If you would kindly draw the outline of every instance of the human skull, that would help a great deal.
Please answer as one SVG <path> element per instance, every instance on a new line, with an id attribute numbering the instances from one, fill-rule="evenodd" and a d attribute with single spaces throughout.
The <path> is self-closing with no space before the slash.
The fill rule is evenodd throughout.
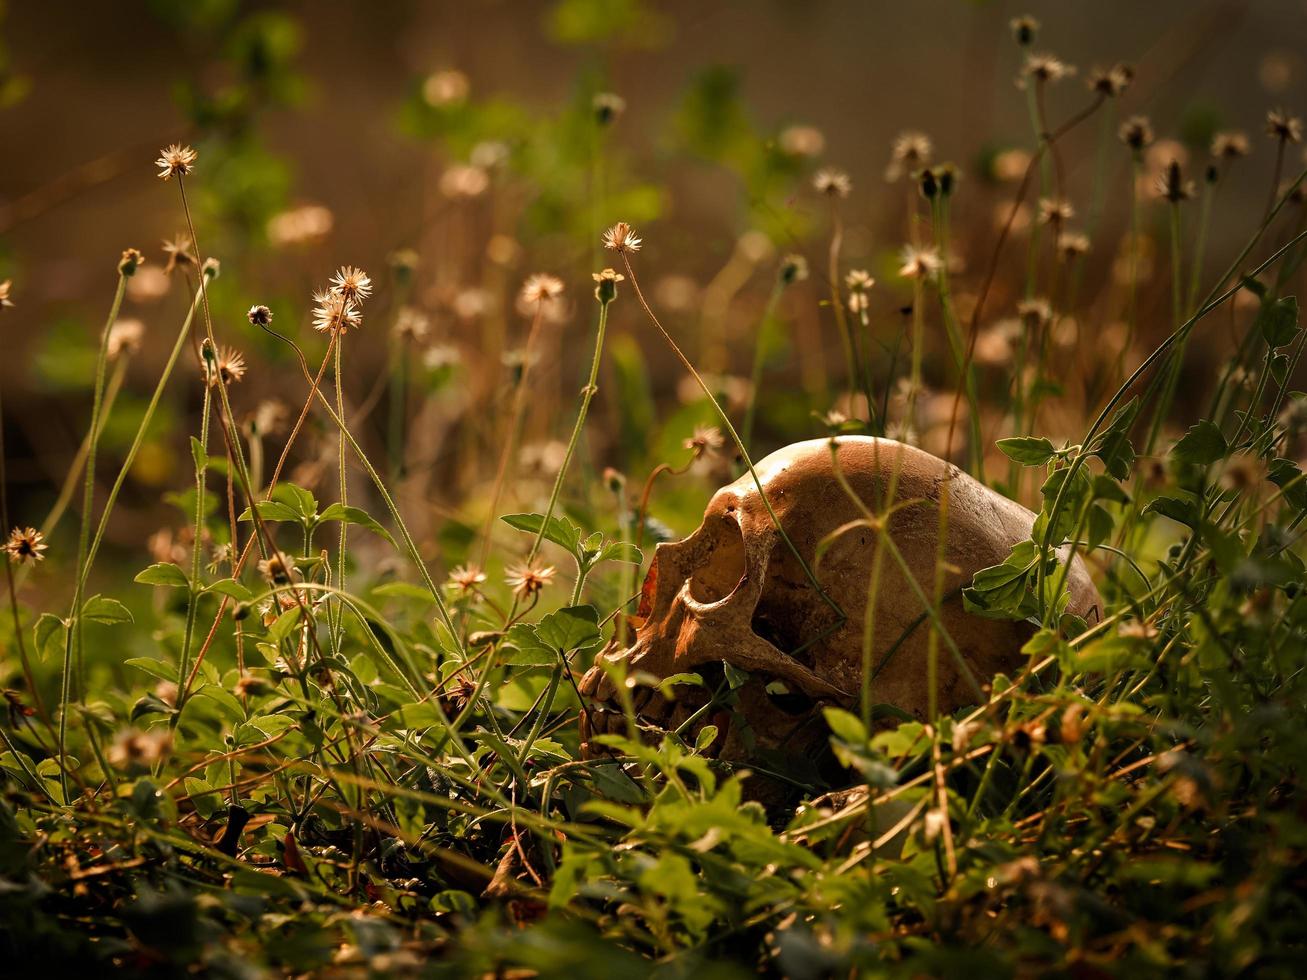
<path id="1" fill-rule="evenodd" d="M 759 752 L 822 754 L 828 736 L 818 710 L 825 704 L 855 709 L 861 694 L 867 601 L 879 536 L 873 528 L 853 523 L 865 516 L 840 483 L 840 475 L 873 513 L 882 513 L 892 484 L 897 505 L 886 528 L 902 562 L 887 548 L 880 561 L 871 649 L 872 699 L 924 720 L 928 709 L 926 600 L 935 594 L 941 490 L 947 480 L 944 603 L 939 617 L 959 656 L 942 640 L 938 653 L 937 708 L 946 714 L 983 699 L 979 686 L 1022 663 L 1021 648 L 1032 632 L 1028 624 L 980 617 L 964 610 L 960 591 L 979 569 L 1003 562 L 1014 545 L 1030 537 L 1035 515 L 936 457 L 893 440 L 849 436 L 800 442 L 775 452 L 754 466 L 778 522 L 821 584 L 826 598 L 815 588 L 773 522 L 753 477 L 748 474 L 714 494 L 699 528 L 683 541 L 658 544 L 644 588 L 633 644 L 623 651 L 610 646 L 581 681 L 580 691 L 591 703 L 583 714 L 582 735 L 585 751 L 596 752 L 593 735 L 622 730 L 614 683 L 602 662 L 625 661 L 627 677 L 642 673 L 660 679 L 698 672 L 711 687 L 723 677 L 725 663 L 750 675 L 738 691 L 737 710 L 695 720 L 720 729 L 712 750 L 723 759 L 745 761 Z M 673 701 L 647 686 L 635 688 L 635 710 L 644 719 L 674 729 L 707 703 L 705 690 L 679 687 Z M 1069 571 L 1069 611 L 1093 622 L 1101 618 L 1101 599 L 1078 557 Z M 819 556 L 818 545 L 847 524 Z"/>

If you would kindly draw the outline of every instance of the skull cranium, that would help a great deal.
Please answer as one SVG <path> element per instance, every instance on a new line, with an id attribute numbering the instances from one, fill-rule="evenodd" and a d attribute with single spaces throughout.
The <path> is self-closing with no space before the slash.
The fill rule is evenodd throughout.
<path id="1" fill-rule="evenodd" d="M 687 672 L 720 678 L 724 664 L 747 672 L 750 678 L 738 689 L 738 714 L 748 724 L 732 726 L 729 712 L 709 718 L 722 731 L 713 750 L 724 759 L 748 760 L 760 749 L 790 754 L 819 752 L 827 737 L 817 709 L 823 704 L 854 708 L 863 685 L 864 635 L 871 573 L 880 536 L 873 527 L 852 525 L 863 516 L 839 478 L 875 512 L 882 513 L 892 484 L 897 507 L 886 526 L 893 545 L 880 560 L 871 650 L 872 698 L 924 720 L 928 708 L 926 600 L 935 593 L 941 489 L 948 480 L 944 597 L 937 688 L 939 711 L 951 712 L 982 697 L 977 686 L 1020 664 L 1029 625 L 979 617 L 965 611 L 959 591 L 979 569 L 1003 562 L 1014 545 L 1030 536 L 1035 514 L 923 451 L 891 440 L 841 436 L 835 454 L 828 438 L 792 444 L 754 466 L 777 520 L 773 523 L 753 478 L 748 474 L 714 494 L 699 528 L 683 541 L 658 545 L 644 589 L 641 613 L 630 649 L 605 651 L 600 660 L 625 661 L 628 675 L 641 671 L 660 679 Z M 583 717 L 583 739 L 613 729 L 616 689 L 599 662 L 581 679 L 581 692 L 594 702 Z M 668 728 L 681 724 L 707 701 L 702 691 L 668 701 L 648 688 L 640 690 L 635 710 Z M 1082 562 L 1076 559 L 1069 572 L 1070 611 L 1092 621 L 1101 617 L 1101 600 Z M 776 528 L 779 522 L 826 592 L 824 599 Z M 830 541 L 817 562 L 818 545 L 845 525 L 853 526 Z"/>

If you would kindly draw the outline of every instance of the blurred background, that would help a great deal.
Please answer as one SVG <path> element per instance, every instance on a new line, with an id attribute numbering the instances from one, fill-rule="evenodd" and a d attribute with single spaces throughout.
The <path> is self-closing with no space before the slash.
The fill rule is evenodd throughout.
<path id="1" fill-rule="evenodd" d="M 1138 348 L 1123 353 L 1134 364 L 1171 328 L 1166 209 L 1151 192 L 1159 171 L 1175 158 L 1200 183 L 1215 132 L 1243 130 L 1253 149 L 1212 197 L 1208 276 L 1229 262 L 1256 226 L 1277 178 L 1275 144 L 1265 133 L 1266 110 L 1307 106 L 1307 4 L 1300 0 L 1104 0 L 1091 4 L 925 0 L 910 2 L 554 0 L 354 3 L 127 0 L 114 3 L 0 4 L 0 280 L 12 279 L 14 307 L 0 313 L 9 507 L 13 523 L 39 524 L 58 492 L 88 425 L 91 371 L 121 249 L 138 246 L 149 258 L 120 313 L 144 330 L 105 433 L 106 481 L 115 473 L 190 299 L 182 275 L 167 276 L 161 243 L 185 228 L 175 186 L 158 180 L 151 162 L 169 142 L 191 142 L 201 155 L 189 183 L 201 249 L 223 262 L 213 293 L 216 334 L 243 352 L 250 369 L 232 395 L 238 416 L 267 410 L 271 454 L 308 391 L 290 350 L 244 320 L 251 304 L 266 304 L 315 365 L 325 344 L 310 328 L 311 294 L 343 263 L 364 267 L 379 286 L 344 351 L 350 412 L 367 447 L 386 459 L 418 528 L 435 535 L 450 562 L 465 554 L 482 517 L 531 319 L 515 297 L 527 274 L 550 271 L 568 286 L 542 332 L 509 502 L 526 508 L 547 488 L 588 362 L 596 308 L 589 274 L 614 260 L 598 248 L 601 229 L 622 218 L 646 238 L 636 262 L 642 285 L 669 328 L 738 412 L 758 342 L 765 345 L 755 452 L 824 432 L 814 415 L 841 404 L 841 355 L 828 298 L 832 204 L 812 189 L 813 172 L 830 165 L 850 174 L 839 271 L 870 270 L 869 342 L 878 388 L 893 390 L 896 370 L 888 355 L 904 331 L 911 290 L 895 273 L 917 194 L 912 178 L 889 173 L 893 140 L 905 130 L 929 135 L 935 160 L 957 164 L 952 265 L 959 310 L 966 321 L 1035 140 L 1009 20 L 1030 13 L 1041 25 L 1032 50 L 1052 53 L 1079 70 L 1046 92 L 1051 126 L 1088 107 L 1090 68 L 1124 61 L 1136 69 L 1134 85 L 1061 143 L 1067 195 L 1090 242 L 1058 335 L 1059 358 L 1078 378 L 1041 418 L 1050 438 L 1072 438 L 1104 397 L 1123 337 L 1120 257 L 1136 189 L 1141 220 Z M 615 466 L 637 486 L 657 461 L 685 462 L 682 439 L 711 416 L 625 290 L 616 304 L 582 477 Z M 195 364 L 186 362 L 171 385 L 113 524 L 111 545 L 129 549 L 185 518 L 160 512 L 159 496 L 192 480 L 185 444 L 202 395 Z M 1022 210 L 981 318 L 987 437 L 1001 432 L 1007 368 L 1000 328 L 1020 297 L 1031 210 Z M 292 479 L 330 494 L 335 440 L 316 417 L 294 454 Z M 655 508 L 681 533 L 729 463 L 671 486 Z M 1158 137 L 1137 187 L 1116 127 L 1137 112 L 1149 116 Z M 1216 330 L 1194 345 L 1180 399 L 1207 391 L 1227 335 Z M 783 255 L 805 255 L 813 272 L 762 322 Z M 936 324 L 926 381 L 944 391 L 952 382 Z M 1291 145 L 1280 180 L 1299 172 L 1301 147 Z M 929 449 L 933 415 L 911 425 Z"/>

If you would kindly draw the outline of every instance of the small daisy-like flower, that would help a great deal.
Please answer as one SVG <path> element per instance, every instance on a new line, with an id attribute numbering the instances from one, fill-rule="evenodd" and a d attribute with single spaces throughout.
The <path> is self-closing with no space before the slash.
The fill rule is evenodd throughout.
<path id="1" fill-rule="evenodd" d="M 1084 255 L 1090 250 L 1090 242 L 1087 236 L 1081 233 L 1071 232 L 1062 232 L 1057 238 L 1057 247 L 1064 257 L 1068 259 L 1076 258 Z"/>
<path id="2" fill-rule="evenodd" d="M 210 560 L 206 567 L 211 574 L 215 574 L 221 569 L 231 565 L 235 557 L 234 548 L 230 542 L 213 545 L 210 555 Z"/>
<path id="3" fill-rule="evenodd" d="M 605 92 L 596 94 L 592 101 L 592 108 L 597 122 L 601 125 L 608 125 L 614 122 L 625 112 L 626 106 L 625 100 L 617 94 Z"/>
<path id="4" fill-rule="evenodd" d="M 1122 143 L 1137 153 L 1145 149 L 1153 143 L 1155 138 L 1151 124 L 1147 116 L 1135 115 L 1124 121 L 1118 131 L 1118 136 Z"/>
<path id="5" fill-rule="evenodd" d="M 885 174 L 886 180 L 893 182 L 925 165 L 929 162 L 933 152 L 933 144 L 928 135 L 918 131 L 904 131 L 894 139 L 891 149 L 891 159 Z"/>
<path id="6" fill-rule="evenodd" d="M 782 282 L 787 285 L 808 279 L 809 269 L 807 261 L 802 255 L 790 254 L 783 259 L 780 266 L 779 275 Z"/>
<path id="7" fill-rule="evenodd" d="M 1268 134 L 1284 142 L 1295 143 L 1301 142 L 1303 137 L 1303 124 L 1301 119 L 1290 114 L 1282 108 L 1272 109 L 1267 113 L 1266 128 Z"/>
<path id="8" fill-rule="evenodd" d="M 361 314 L 353 303 L 344 296 L 332 290 L 316 291 L 313 298 L 315 305 L 313 328 L 321 332 L 328 333 L 344 332 L 351 328 L 357 328 L 361 323 Z"/>
<path id="9" fill-rule="evenodd" d="M 170 275 L 180 267 L 196 264 L 196 259 L 192 252 L 192 243 L 190 238 L 184 234 L 179 234 L 172 239 L 166 240 L 162 243 L 163 250 L 167 257 L 164 272 Z"/>
<path id="10" fill-rule="evenodd" d="M 901 264 L 898 274 L 906 278 L 931 279 L 943 269 L 944 263 L 937 248 L 931 247 L 921 248 L 909 245 L 904 247 L 901 253 Z"/>
<path id="11" fill-rule="evenodd" d="M 1210 152 L 1213 157 L 1223 160 L 1231 160 L 1248 156 L 1250 152 L 1250 142 L 1246 134 L 1240 131 L 1223 131 L 1215 134 L 1212 140 Z"/>
<path id="12" fill-rule="evenodd" d="M 633 228 L 627 223 L 620 220 L 604 233 L 602 241 L 605 248 L 621 253 L 635 252 L 641 248 L 642 239 L 636 235 Z"/>
<path id="13" fill-rule="evenodd" d="M 273 312 L 265 305 L 256 305 L 251 307 L 247 314 L 247 319 L 252 325 L 259 326 L 266 326 L 270 324 L 273 318 Z"/>
<path id="14" fill-rule="evenodd" d="M 684 448 L 691 450 L 695 459 L 717 454 L 721 451 L 724 445 L 724 438 L 718 428 L 707 426 L 697 426 L 690 437 L 683 441 Z"/>
<path id="15" fill-rule="evenodd" d="M 841 170 L 833 168 L 823 168 L 814 175 L 813 182 L 814 189 L 819 193 L 832 198 L 846 198 L 850 193 L 852 184 L 848 174 Z"/>
<path id="16" fill-rule="evenodd" d="M 17 563 L 27 562 L 32 564 L 44 560 L 44 552 L 48 547 L 44 542 L 44 535 L 37 529 L 30 527 L 25 528 L 15 527 L 4 547 L 11 561 Z"/>
<path id="17" fill-rule="evenodd" d="M 177 144 L 173 144 L 160 151 L 161 155 L 154 163 L 161 169 L 158 175 L 162 180 L 168 180 L 172 177 L 188 175 L 192 170 L 198 155 L 193 148 Z"/>
<path id="18" fill-rule="evenodd" d="M 844 425 L 849 421 L 849 417 L 843 412 L 837 409 L 831 409 L 818 418 L 826 428 L 833 431 L 841 430 Z"/>
<path id="19" fill-rule="evenodd" d="M 611 268 L 605 268 L 601 272 L 592 274 L 592 278 L 596 281 L 595 296 L 602 303 L 607 303 L 616 298 L 616 286 L 626 278 Z"/>
<path id="20" fill-rule="evenodd" d="M 1105 69 L 1095 67 L 1090 73 L 1087 80 L 1090 90 L 1108 97 L 1118 97 L 1129 87 L 1134 77 L 1134 71 L 1132 67 L 1119 63 Z"/>
<path id="21" fill-rule="evenodd" d="M 246 365 L 243 355 L 232 347 L 220 347 L 213 359 L 205 358 L 205 371 L 208 383 L 213 386 L 219 381 L 228 386 L 242 380 L 246 372 Z"/>
<path id="22" fill-rule="evenodd" d="M 1026 47 L 1034 42 L 1040 26 L 1039 22 L 1031 16 L 1024 15 L 1013 18 L 1009 25 L 1014 39 L 1019 46 Z"/>
<path id="23" fill-rule="evenodd" d="M 556 569 L 552 566 L 537 566 L 525 564 L 519 564 L 508 570 L 506 581 L 514 593 L 521 597 L 530 598 L 539 594 L 549 583 L 556 574 Z"/>
<path id="24" fill-rule="evenodd" d="M 15 306 L 10 297 L 12 285 L 11 280 L 0 281 L 0 308 L 7 308 Z"/>
<path id="25" fill-rule="evenodd" d="M 556 276 L 545 273 L 537 273 L 528 277 L 522 286 L 520 297 L 523 303 L 532 306 L 558 299 L 562 296 L 565 287 L 563 281 Z"/>
<path id="26" fill-rule="evenodd" d="M 1019 317 L 1029 325 L 1038 325 L 1050 322 L 1053 316 L 1053 311 L 1048 301 L 1042 298 L 1037 297 L 1018 302 L 1016 309 Z"/>
<path id="27" fill-rule="evenodd" d="M 1192 198 L 1195 193 L 1193 182 L 1185 180 L 1179 162 L 1173 159 L 1165 168 L 1158 178 L 1156 184 L 1157 195 L 1173 203 L 1178 203 Z"/>
<path id="28" fill-rule="evenodd" d="M 857 292 L 865 291 L 871 289 L 875 284 L 875 279 L 865 270 L 853 270 L 846 274 L 845 282 L 848 289 Z"/>
<path id="29" fill-rule="evenodd" d="M 487 575 L 474 565 L 464 565 L 454 568 L 449 574 L 449 583 L 465 594 L 475 592 L 479 586 L 487 580 Z"/>
<path id="30" fill-rule="evenodd" d="M 1023 78 L 1018 84 L 1023 84 L 1025 79 L 1032 79 L 1038 84 L 1056 83 L 1076 73 L 1075 68 L 1062 61 L 1057 57 L 1050 54 L 1032 54 L 1027 56 L 1022 70 Z"/>
<path id="31" fill-rule="evenodd" d="M 122 252 L 118 268 L 119 273 L 126 277 L 134 276 L 139 267 L 146 261 L 143 255 L 137 248 L 128 248 Z"/>
<path id="32" fill-rule="evenodd" d="M 362 269 L 352 266 L 342 266 L 331 279 L 332 290 L 352 303 L 360 304 L 372 294 L 372 282 L 370 278 Z"/>
<path id="33" fill-rule="evenodd" d="M 116 320 L 110 329 L 107 341 L 106 355 L 112 361 L 124 354 L 135 354 L 139 349 L 143 338 L 144 326 L 140 320 L 132 319 Z"/>
<path id="34" fill-rule="evenodd" d="M 1075 211 L 1073 206 L 1070 202 L 1063 199 L 1041 198 L 1038 205 L 1038 219 L 1041 224 L 1051 225 L 1055 228 L 1060 228 L 1075 216 Z"/>
<path id="35" fill-rule="evenodd" d="M 397 316 L 394 328 L 395 334 L 403 339 L 418 343 L 426 339 L 430 331 L 430 321 L 426 314 L 421 311 L 410 306 L 403 306 Z"/>

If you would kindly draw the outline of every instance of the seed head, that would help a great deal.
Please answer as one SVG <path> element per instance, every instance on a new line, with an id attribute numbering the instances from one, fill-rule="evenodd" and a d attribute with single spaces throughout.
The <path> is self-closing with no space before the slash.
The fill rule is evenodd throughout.
<path id="1" fill-rule="evenodd" d="M 1129 117 L 1121 126 L 1118 131 L 1119 140 L 1137 154 L 1140 153 L 1154 142 L 1154 133 L 1148 118 L 1140 115 Z"/>
<path id="2" fill-rule="evenodd" d="M 44 560 L 44 552 L 48 547 L 44 542 L 44 535 L 37 529 L 30 527 L 25 528 L 15 527 L 12 532 L 4 548 L 11 562 L 18 563 L 26 562 L 32 564 Z"/>
<path id="3" fill-rule="evenodd" d="M 360 304 L 372 294 L 372 282 L 370 278 L 362 269 L 352 266 L 342 266 L 331 279 L 332 291 L 337 293 L 353 304 Z"/>
<path id="4" fill-rule="evenodd" d="M 909 245 L 904 247 L 901 253 L 901 265 L 899 272 L 900 277 L 928 280 L 936 276 L 945 266 L 938 250 L 933 247 L 925 247 L 921 248 Z"/>
<path id="5" fill-rule="evenodd" d="M 430 331 L 430 321 L 426 314 L 421 311 L 410 306 L 404 306 L 399 312 L 396 319 L 394 329 L 397 336 L 416 343 L 420 343 L 426 340 Z"/>
<path id="6" fill-rule="evenodd" d="M 522 303 L 529 306 L 533 306 L 558 299 L 562 296 L 564 289 L 564 284 L 561 279 L 553 275 L 545 273 L 536 273 L 527 278 L 522 287 L 520 297 Z"/>
<path id="7" fill-rule="evenodd" d="M 1158 195 L 1173 203 L 1177 203 L 1191 199 L 1195 193 L 1195 188 L 1193 182 L 1184 179 L 1179 161 L 1173 159 L 1165 168 L 1158 178 L 1156 187 Z"/>
<path id="8" fill-rule="evenodd" d="M 1302 141 L 1303 135 L 1303 124 L 1300 118 L 1292 115 L 1282 108 L 1278 108 L 1269 111 L 1267 115 L 1266 128 L 1269 135 L 1283 142 L 1296 144 Z"/>
<path id="9" fill-rule="evenodd" d="M 1066 199 L 1044 198 L 1039 201 L 1039 223 L 1051 226 L 1056 229 L 1060 229 L 1075 216 L 1074 206 Z"/>
<path id="10" fill-rule="evenodd" d="M 127 277 L 134 276 L 139 266 L 145 262 L 145 258 L 139 250 L 134 248 L 128 248 L 122 252 L 118 268 L 120 275 Z"/>
<path id="11" fill-rule="evenodd" d="M 605 248 L 621 253 L 628 253 L 641 250 L 642 239 L 636 235 L 632 227 L 624 221 L 619 221 L 611 227 L 604 233 L 602 241 Z"/>
<path id="12" fill-rule="evenodd" d="M 315 305 L 313 328 L 324 333 L 342 333 L 351 328 L 358 328 L 361 323 L 361 315 L 354 303 L 333 289 L 316 291 L 313 298 Z"/>
<path id="13" fill-rule="evenodd" d="M 273 312 L 265 305 L 256 305 L 251 307 L 247 314 L 247 319 L 252 325 L 259 326 L 266 326 L 270 324 L 273 318 Z"/>
<path id="14" fill-rule="evenodd" d="M 268 582 L 275 585 L 283 585 L 291 583 L 293 570 L 286 562 L 283 556 L 277 552 L 273 552 L 268 558 L 257 563 L 257 569 L 260 575 Z"/>
<path id="15" fill-rule="evenodd" d="M 1222 160 L 1231 160 L 1248 156 L 1250 152 L 1250 142 L 1246 134 L 1240 131 L 1223 131 L 1215 134 L 1212 140 L 1210 151 L 1213 157 Z"/>
<path id="16" fill-rule="evenodd" d="M 925 165 L 929 162 L 933 152 L 932 140 L 924 133 L 917 131 L 904 131 L 894 139 L 891 149 L 891 158 L 885 174 L 886 180 L 893 182 Z"/>
<path id="17" fill-rule="evenodd" d="M 139 349 L 143 338 L 144 326 L 140 320 L 132 319 L 116 320 L 110 330 L 107 340 L 106 355 L 111 360 L 115 360 L 123 354 L 135 354 Z"/>
<path id="18" fill-rule="evenodd" d="M 782 283 L 788 285 L 808 279 L 809 272 L 807 260 L 802 255 L 790 254 L 783 259 L 779 270 L 779 276 Z"/>
<path id="19" fill-rule="evenodd" d="M 549 583 L 556 574 L 556 569 L 552 566 L 539 566 L 523 563 L 510 568 L 506 577 L 506 582 L 518 597 L 530 598 L 538 595 Z"/>
<path id="20" fill-rule="evenodd" d="M 161 155 L 154 163 L 160 169 L 158 177 L 166 181 L 175 176 L 181 177 L 189 174 L 192 170 L 198 155 L 192 147 L 178 144 L 173 144 L 160 151 Z"/>
<path id="21" fill-rule="evenodd" d="M 1019 87 L 1024 87 L 1026 80 L 1031 80 L 1040 85 L 1058 82 L 1075 74 L 1075 68 L 1051 54 L 1029 54 L 1026 58 L 1022 71 L 1022 76 L 1018 81 Z"/>
<path id="22" fill-rule="evenodd" d="M 1096 93 L 1112 98 L 1120 96 L 1129 86 L 1132 82 L 1134 77 L 1134 69 L 1129 65 L 1118 63 L 1106 69 L 1096 67 L 1092 69 L 1087 79 L 1090 90 Z"/>
<path id="23" fill-rule="evenodd" d="M 872 288 L 875 284 L 875 280 L 867 270 L 853 270 L 846 274 L 845 282 L 848 289 L 855 292 L 863 292 Z"/>
<path id="24" fill-rule="evenodd" d="M 1033 43 L 1037 35 L 1040 25 L 1038 21 L 1030 16 L 1024 15 L 1013 18 L 1009 25 L 1014 39 L 1019 46 L 1027 47 Z"/>
<path id="25" fill-rule="evenodd" d="M 851 181 L 848 175 L 844 171 L 833 168 L 823 168 L 816 173 L 813 179 L 813 187 L 821 194 L 834 198 L 846 198 L 851 190 Z"/>
<path id="26" fill-rule="evenodd" d="M 697 426 L 690 437 L 683 441 L 684 448 L 691 450 L 694 458 L 698 459 L 707 456 L 715 455 L 721 451 L 724 445 L 724 439 L 719 429 L 707 426 Z"/>
<path id="27" fill-rule="evenodd" d="M 191 250 L 192 246 L 191 239 L 183 233 L 178 233 L 173 239 L 164 241 L 162 245 L 163 250 L 167 257 L 164 269 L 165 273 L 170 275 L 180 267 L 197 265 L 196 260 Z"/>
<path id="28" fill-rule="evenodd" d="M 475 592 L 479 586 L 487 580 L 487 575 L 474 565 L 462 565 L 453 569 L 449 575 L 449 583 L 465 594 Z"/>
<path id="29" fill-rule="evenodd" d="M 1058 236 L 1057 247 L 1064 257 L 1069 260 L 1086 255 L 1090 248 L 1090 242 L 1088 237 L 1081 233 L 1065 231 Z"/>
<path id="30" fill-rule="evenodd" d="M 1016 309 L 1019 317 L 1029 326 L 1035 327 L 1051 322 L 1053 315 L 1052 309 L 1048 301 L 1039 297 L 1029 299 L 1018 302 Z"/>
<path id="31" fill-rule="evenodd" d="M 599 273 L 592 274 L 592 277 L 597 284 L 595 290 L 595 296 L 603 304 L 607 304 L 615 299 L 617 291 L 617 284 L 624 281 L 625 277 L 611 268 L 605 268 Z"/>
<path id="32" fill-rule="evenodd" d="M 625 112 L 626 106 L 625 100 L 615 93 L 604 92 L 596 94 L 591 102 L 596 121 L 601 126 L 607 126 L 614 122 Z"/>
<path id="33" fill-rule="evenodd" d="M 206 379 L 209 385 L 214 385 L 221 381 L 226 387 L 242 380 L 246 372 L 246 366 L 243 355 L 233 348 L 224 346 L 217 350 L 215 356 L 207 346 L 203 352 Z"/>

